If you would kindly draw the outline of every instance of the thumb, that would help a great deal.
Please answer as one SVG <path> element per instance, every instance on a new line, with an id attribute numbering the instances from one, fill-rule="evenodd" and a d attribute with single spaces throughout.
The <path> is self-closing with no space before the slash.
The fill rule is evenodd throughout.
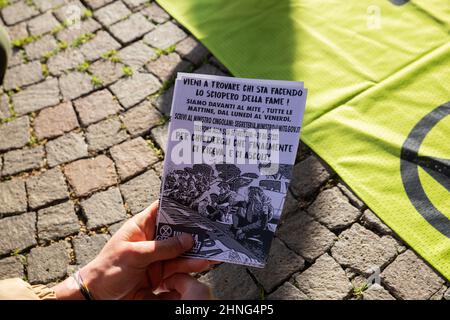
<path id="1" fill-rule="evenodd" d="M 146 241 L 132 242 L 130 243 L 132 250 L 138 261 L 144 265 L 149 265 L 157 261 L 172 259 L 177 257 L 183 253 L 190 250 L 192 248 L 194 240 L 190 234 L 183 233 L 183 234 L 169 238 L 164 240 Z"/>

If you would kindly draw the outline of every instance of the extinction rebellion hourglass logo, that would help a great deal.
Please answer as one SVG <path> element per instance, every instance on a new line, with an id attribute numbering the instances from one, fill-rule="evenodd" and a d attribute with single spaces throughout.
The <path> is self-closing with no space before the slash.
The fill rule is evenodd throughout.
<path id="1" fill-rule="evenodd" d="M 432 202 L 426 193 L 419 176 L 419 168 L 421 168 L 426 172 L 438 183 L 450 193 L 450 152 L 447 152 L 449 156 L 443 158 L 431 155 L 420 155 L 419 150 L 428 134 L 435 128 L 440 121 L 450 115 L 450 102 L 447 102 L 432 111 L 419 121 L 409 134 L 403 145 L 401 153 L 401 174 L 404 187 L 407 194 L 411 202 L 415 208 L 431 225 L 448 238 L 450 238 L 450 219 L 441 212 Z M 443 144 L 448 148 L 445 150 L 450 151 L 450 137 Z"/>

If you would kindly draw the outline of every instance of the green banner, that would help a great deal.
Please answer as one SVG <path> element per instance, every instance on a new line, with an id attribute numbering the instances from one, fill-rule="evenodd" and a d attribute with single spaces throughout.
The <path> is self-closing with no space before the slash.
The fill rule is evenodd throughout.
<path id="1" fill-rule="evenodd" d="M 323 158 L 384 222 L 445 277 L 450 280 L 450 16 L 450 2 L 446 0 L 360 0 L 342 1 L 296 0 L 157 0 L 163 7 L 194 34 L 235 76 L 304 81 L 309 90 L 302 140 Z"/>

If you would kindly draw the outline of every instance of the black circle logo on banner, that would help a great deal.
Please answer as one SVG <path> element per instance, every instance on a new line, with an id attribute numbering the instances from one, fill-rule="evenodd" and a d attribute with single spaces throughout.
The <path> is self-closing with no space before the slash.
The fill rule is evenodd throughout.
<path id="1" fill-rule="evenodd" d="M 419 121 L 412 130 L 408 136 L 402 147 L 401 154 L 401 162 L 400 166 L 402 179 L 405 190 L 411 202 L 415 208 L 434 228 L 450 239 L 450 219 L 435 207 L 427 195 L 421 183 L 419 176 L 419 166 L 423 169 L 438 183 L 450 192 L 450 158 L 448 159 L 419 155 L 419 149 L 427 135 L 438 123 L 450 114 L 450 101 L 433 110 Z M 450 146 L 450 136 L 447 142 Z"/>
<path id="2" fill-rule="evenodd" d="M 409 0 L 389 0 L 391 3 L 397 6 L 401 6 L 409 2 Z"/>

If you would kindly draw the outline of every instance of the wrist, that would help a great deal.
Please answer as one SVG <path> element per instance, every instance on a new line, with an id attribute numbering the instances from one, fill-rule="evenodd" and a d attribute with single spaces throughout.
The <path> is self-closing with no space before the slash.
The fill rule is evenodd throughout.
<path id="1" fill-rule="evenodd" d="M 98 283 L 102 281 L 102 274 L 96 266 L 95 259 L 80 269 L 79 273 L 85 286 L 89 291 L 93 299 L 98 300 L 104 299 L 99 291 L 101 287 Z"/>
<path id="2" fill-rule="evenodd" d="M 56 299 L 61 300 L 84 300 L 84 298 L 79 289 L 78 285 L 73 277 L 71 276 L 66 279 L 52 288 L 55 293 L 56 297 Z"/>
<path id="3" fill-rule="evenodd" d="M 79 285 L 74 277 L 76 275 L 72 275 L 63 281 L 52 288 L 53 289 L 58 300 L 86 300 L 82 293 Z M 81 268 L 78 272 L 80 273 L 82 280 L 84 284 L 89 290 L 94 299 L 100 299 L 96 293 L 97 290 L 93 291 L 91 288 L 96 288 L 96 281 L 99 277 L 99 272 L 95 265 L 92 260 L 92 262 L 85 266 Z"/>

